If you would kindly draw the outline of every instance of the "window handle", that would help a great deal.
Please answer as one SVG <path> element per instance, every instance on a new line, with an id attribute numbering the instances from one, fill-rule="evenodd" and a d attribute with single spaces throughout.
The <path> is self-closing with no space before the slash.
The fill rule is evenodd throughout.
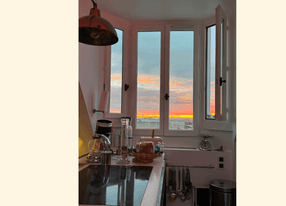
<path id="1" fill-rule="evenodd" d="M 226 83 L 226 80 L 222 80 L 222 77 L 220 77 L 220 86 L 222 86 L 222 83 Z"/>
<path id="2" fill-rule="evenodd" d="M 169 96 L 166 92 L 166 94 L 164 96 L 167 101 L 169 97 Z"/>
<path id="3" fill-rule="evenodd" d="M 129 88 L 129 85 L 125 84 L 124 88 L 126 92 Z"/>

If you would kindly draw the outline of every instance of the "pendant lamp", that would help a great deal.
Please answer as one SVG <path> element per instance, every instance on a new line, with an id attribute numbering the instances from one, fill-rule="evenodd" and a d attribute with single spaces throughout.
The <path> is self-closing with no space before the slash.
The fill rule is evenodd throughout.
<path id="1" fill-rule="evenodd" d="M 114 44 L 118 42 L 118 39 L 117 34 L 113 26 L 106 20 L 102 18 L 101 18 L 99 9 L 97 9 L 97 5 L 94 0 L 91 0 L 93 4 L 93 8 L 90 9 L 90 12 L 89 16 L 86 16 L 79 18 L 79 42 L 90 45 L 101 46 L 106 46 Z"/>

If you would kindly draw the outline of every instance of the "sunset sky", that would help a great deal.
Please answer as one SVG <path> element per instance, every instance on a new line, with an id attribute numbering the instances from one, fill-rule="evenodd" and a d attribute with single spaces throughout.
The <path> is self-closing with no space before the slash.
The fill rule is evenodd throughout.
<path id="1" fill-rule="evenodd" d="M 194 35 L 193 31 L 171 31 L 170 38 L 170 61 L 169 96 L 169 112 L 170 118 L 193 118 L 193 59 L 194 51 L 193 49 Z M 138 32 L 138 49 L 137 100 L 137 117 L 139 118 L 151 116 L 149 117 L 159 118 L 160 92 L 160 47 L 161 45 L 160 32 Z M 121 42 L 123 32 L 119 30 L 116 30 L 119 38 L 119 42 L 112 46 L 112 59 L 111 63 L 112 67 L 111 82 L 111 95 L 110 104 L 111 112 L 115 113 L 120 112 L 121 105 L 122 65 L 122 40 Z M 214 86 L 214 78 L 213 82 L 212 86 Z"/>

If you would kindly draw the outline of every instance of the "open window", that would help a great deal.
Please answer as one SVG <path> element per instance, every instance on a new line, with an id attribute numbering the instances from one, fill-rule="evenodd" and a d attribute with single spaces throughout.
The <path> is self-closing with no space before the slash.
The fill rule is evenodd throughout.
<path id="1" fill-rule="evenodd" d="M 128 106 L 127 92 L 125 89 L 125 84 L 127 85 L 129 84 L 128 79 L 128 42 L 130 37 L 129 34 L 129 30 L 128 26 L 119 24 L 120 25 L 115 25 L 115 29 L 117 33 L 119 41 L 115 44 L 110 46 L 105 47 L 106 57 L 105 61 L 106 63 L 104 70 L 105 74 L 105 90 L 109 92 L 109 101 L 107 111 L 104 115 L 105 118 L 119 118 L 127 115 L 128 111 Z"/>
<path id="2" fill-rule="evenodd" d="M 123 58 L 123 43 L 124 31 L 119 29 L 115 28 L 116 31 L 119 39 L 118 43 L 111 46 L 111 63 L 110 68 L 111 66 L 110 85 L 110 100 L 109 113 L 122 113 L 122 88 Z"/>
<path id="3" fill-rule="evenodd" d="M 204 60 L 205 65 L 204 76 L 204 80 L 205 96 L 204 94 L 205 103 L 203 125 L 203 129 L 222 130 L 231 130 L 230 124 L 228 120 L 228 106 L 227 87 L 229 87 L 229 83 L 227 77 L 227 17 L 220 4 L 216 9 L 216 15 L 213 19 L 209 19 L 204 22 L 204 30 L 203 34 L 205 35 L 204 42 L 205 47 Z"/>
<path id="4" fill-rule="evenodd" d="M 227 112 L 226 103 L 226 90 L 227 86 L 226 73 L 227 68 L 226 65 L 226 59 L 227 51 L 226 53 L 227 43 L 227 18 L 223 10 L 220 5 L 216 8 L 216 65 L 215 70 L 216 68 L 215 75 L 216 79 L 215 80 L 215 119 L 221 121 L 226 121 L 226 110 Z"/>
<path id="5" fill-rule="evenodd" d="M 227 68 L 226 63 L 226 59 L 227 37 L 226 33 L 227 29 L 227 19 L 225 14 L 220 5 L 216 9 L 216 16 L 214 24 L 206 25 L 205 30 L 205 46 L 206 50 L 205 55 L 205 119 L 210 120 L 227 121 L 227 105 L 226 90 L 228 82 L 227 81 L 226 74 Z"/>

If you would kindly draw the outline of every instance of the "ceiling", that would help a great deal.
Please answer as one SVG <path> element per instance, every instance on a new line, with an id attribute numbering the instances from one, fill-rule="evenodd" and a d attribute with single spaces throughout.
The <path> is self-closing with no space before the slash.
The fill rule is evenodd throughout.
<path id="1" fill-rule="evenodd" d="M 182 20 L 201 19 L 209 17 L 215 15 L 215 9 L 219 4 L 223 5 L 226 0 L 96 0 L 99 9 L 124 19 L 131 21 L 149 21 L 176 20 Z"/>

